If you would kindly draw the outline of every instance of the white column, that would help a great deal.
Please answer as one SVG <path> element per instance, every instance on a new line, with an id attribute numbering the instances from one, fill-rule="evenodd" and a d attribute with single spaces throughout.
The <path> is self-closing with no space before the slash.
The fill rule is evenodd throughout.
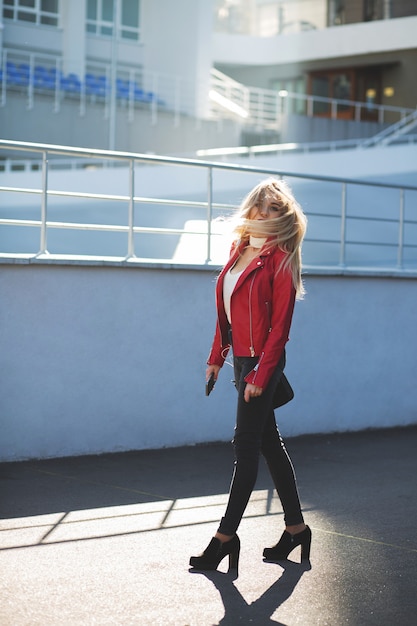
<path id="1" fill-rule="evenodd" d="M 204 115 L 207 109 L 210 70 L 212 65 L 213 0 L 154 0 L 144 2 L 142 15 L 143 19 L 144 66 L 146 72 L 156 72 L 179 79 L 180 90 L 179 97 L 182 110 L 186 109 L 189 114 L 199 116 Z M 148 88 L 152 90 L 152 80 Z M 159 81 L 160 89 L 163 81 Z"/>
<path id="2" fill-rule="evenodd" d="M 62 47 L 63 65 L 63 73 L 75 73 L 82 79 L 85 72 L 86 40 L 86 0 L 61 0 L 61 24 L 63 31 Z"/>

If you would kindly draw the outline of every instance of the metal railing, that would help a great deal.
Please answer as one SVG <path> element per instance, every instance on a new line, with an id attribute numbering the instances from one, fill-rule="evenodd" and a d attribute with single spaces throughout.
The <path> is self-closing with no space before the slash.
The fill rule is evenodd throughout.
<path id="1" fill-rule="evenodd" d="M 39 249 L 35 252 L 19 249 L 6 251 L 0 247 L 1 257 L 15 258 L 25 256 L 33 261 L 55 257 L 48 250 L 48 234 L 54 230 L 91 231 L 126 234 L 124 255 L 95 255 L 95 259 L 106 259 L 116 263 L 130 262 L 175 264 L 175 258 L 143 254 L 143 249 L 138 250 L 137 237 L 153 235 L 197 238 L 199 249 L 204 241 L 205 248 L 204 259 L 196 260 L 190 257 L 184 264 L 196 266 L 221 265 L 219 261 L 213 261 L 212 247 L 220 233 L 214 227 L 218 216 L 231 213 L 236 205 L 230 204 L 230 189 L 236 189 L 236 176 L 240 175 L 238 189 L 246 193 L 261 177 L 274 176 L 288 180 L 308 216 L 309 227 L 304 250 L 305 263 L 310 267 L 356 269 L 365 267 L 380 270 L 417 272 L 417 186 L 388 184 L 296 173 L 232 164 L 123 152 L 96 150 L 44 144 L 0 140 L 0 149 L 3 154 L 20 151 L 40 154 L 42 158 L 41 185 L 37 189 L 21 185 L 0 185 L 0 192 L 3 196 L 0 215 L 0 227 L 39 228 Z M 118 162 L 128 168 L 126 191 L 123 195 L 52 189 L 48 181 L 49 161 L 60 157 Z M 184 167 L 194 171 L 205 172 L 206 186 L 204 200 L 196 196 L 192 200 L 175 197 L 163 198 L 152 195 L 138 195 L 135 182 L 135 171 L 138 166 Z M 72 201 L 83 202 L 88 200 L 111 201 L 126 204 L 126 224 L 102 223 L 99 219 L 94 223 L 85 223 L 66 220 L 51 220 L 48 211 L 49 201 L 54 198 L 65 198 Z M 137 223 L 140 206 L 145 206 L 151 218 L 153 210 L 166 205 L 178 211 L 196 210 L 194 227 L 187 227 L 187 218 L 182 228 L 172 228 L 153 225 L 144 226 Z M 13 203 L 3 200 L 21 193 L 40 199 L 40 215 L 38 219 L 19 218 L 14 215 Z M 0 174 L 0 182 L 12 182 L 14 172 Z M 75 250 L 73 254 L 65 254 L 66 258 L 77 258 Z M 240 191 L 232 193 L 238 201 L 241 197 Z M 156 181 L 160 181 L 160 175 L 154 167 Z M 225 172 L 230 178 L 231 185 L 225 180 Z M 184 196 L 188 194 L 186 184 L 183 191 Z"/>
<path id="2" fill-rule="evenodd" d="M 126 111 L 129 121 L 134 121 L 136 108 L 148 109 L 151 113 L 152 124 L 157 124 L 158 112 L 168 110 L 174 114 L 177 124 L 181 114 L 189 114 L 195 111 L 195 97 L 193 84 L 179 76 L 145 70 L 139 66 L 133 67 L 119 63 L 113 77 L 110 64 L 105 62 L 87 61 L 84 75 L 63 72 L 64 60 L 61 56 L 24 50 L 2 48 L 0 58 L 0 106 L 6 106 L 9 95 L 19 94 L 26 99 L 26 106 L 29 111 L 35 106 L 36 100 L 49 99 L 54 113 L 59 113 L 64 101 L 74 102 L 79 108 L 79 115 L 84 116 L 89 105 L 102 105 L 104 119 L 109 118 L 111 111 L 111 102 L 113 95 L 118 106 Z"/>
<path id="3" fill-rule="evenodd" d="M 33 109 L 38 99 L 50 101 L 52 111 L 58 115 L 64 102 L 71 102 L 78 110 L 80 116 L 84 116 L 90 106 L 102 107 L 104 119 L 111 118 L 113 105 L 125 112 L 129 121 L 133 121 L 138 110 L 150 110 L 152 124 L 157 124 L 159 115 L 163 112 L 169 112 L 173 117 L 175 127 L 181 124 L 181 115 L 190 115 L 220 120 L 231 117 L 243 124 L 269 129 L 279 130 L 283 115 L 299 114 L 310 117 L 324 114 L 332 119 L 337 119 L 348 111 L 350 119 L 357 121 L 372 120 L 380 124 L 403 120 L 414 109 L 316 96 L 282 90 L 261 89 L 244 85 L 215 69 L 211 70 L 209 81 L 201 81 L 196 85 L 203 102 L 207 97 L 207 106 L 196 103 L 199 97 L 193 82 L 182 77 L 118 64 L 113 78 L 110 64 L 88 61 L 84 75 L 68 74 L 63 72 L 64 60 L 61 56 L 24 50 L 3 48 L 1 52 L 0 73 L 0 107 L 6 107 L 10 95 L 16 94 L 25 99 L 27 110 Z"/>
<path id="4" fill-rule="evenodd" d="M 292 142 L 276 144 L 266 144 L 246 146 L 237 146 L 218 148 L 199 149 L 196 156 L 210 158 L 218 157 L 225 159 L 235 157 L 252 157 L 264 155 L 298 153 L 304 154 L 318 152 L 350 150 L 368 146 L 363 139 L 345 139 L 341 140 L 334 140 L 315 142 Z M 394 136 L 390 141 L 390 145 L 409 145 L 417 143 L 417 134 L 409 134 Z"/>
<path id="5" fill-rule="evenodd" d="M 286 90 L 275 90 L 250 87 L 238 82 L 216 69 L 212 69 L 210 98 L 211 102 L 211 116 L 218 117 L 231 114 L 244 123 L 267 128 L 278 129 L 283 115 L 298 114 L 310 117 L 317 115 L 325 116 L 335 120 L 341 117 L 357 121 L 374 121 L 380 124 L 386 123 L 390 120 L 402 120 L 409 114 L 416 111 L 410 108 L 376 104 L 364 102 L 332 98 L 293 92 Z"/>

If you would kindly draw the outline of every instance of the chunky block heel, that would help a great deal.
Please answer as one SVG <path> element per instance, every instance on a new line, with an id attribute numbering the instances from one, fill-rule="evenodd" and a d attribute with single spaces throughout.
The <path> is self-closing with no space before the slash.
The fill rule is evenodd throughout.
<path id="1" fill-rule="evenodd" d="M 190 566 L 195 569 L 200 571 L 211 570 L 216 570 L 219 564 L 223 559 L 224 557 L 229 556 L 229 571 L 234 570 L 238 571 L 238 567 L 240 552 L 240 542 L 239 538 L 236 534 L 231 540 L 222 543 L 221 541 L 214 537 L 211 540 L 208 546 L 200 556 L 192 556 L 190 559 Z"/>
<path id="2" fill-rule="evenodd" d="M 292 535 L 285 530 L 278 543 L 273 548 L 265 548 L 263 552 L 264 559 L 268 561 L 278 561 L 287 559 L 290 553 L 299 545 L 301 545 L 301 561 L 306 561 L 310 559 L 311 538 L 312 536 L 311 529 L 307 526 L 302 532 Z"/>

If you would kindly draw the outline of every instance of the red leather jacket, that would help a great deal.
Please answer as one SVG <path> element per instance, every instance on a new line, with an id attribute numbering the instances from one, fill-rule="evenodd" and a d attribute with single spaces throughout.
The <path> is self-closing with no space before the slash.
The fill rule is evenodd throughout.
<path id="1" fill-rule="evenodd" d="M 290 271 L 279 269 L 286 253 L 276 247 L 263 252 L 250 263 L 239 278 L 231 297 L 231 317 L 233 324 L 233 347 L 235 356 L 260 356 L 256 366 L 245 378 L 246 382 L 265 388 L 282 355 L 288 340 L 295 300 L 296 292 Z M 207 363 L 222 366 L 230 348 L 228 333 L 229 326 L 224 307 L 223 294 L 224 275 L 234 264 L 243 248 L 243 244 L 232 249 L 230 258 L 218 277 L 216 288 L 217 321 L 214 339 Z"/>

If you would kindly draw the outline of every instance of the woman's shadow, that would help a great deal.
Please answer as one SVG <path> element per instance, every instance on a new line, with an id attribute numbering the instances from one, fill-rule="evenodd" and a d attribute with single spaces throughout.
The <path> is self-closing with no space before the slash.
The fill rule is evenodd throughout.
<path id="1" fill-rule="evenodd" d="M 300 564 L 289 560 L 278 563 L 284 570 L 280 578 L 256 600 L 249 605 L 232 582 L 238 577 L 230 573 L 225 574 L 218 571 L 210 571 L 202 572 L 214 585 L 220 593 L 225 611 L 224 617 L 219 621 L 217 626 L 236 626 L 236 624 L 255 624 L 259 626 L 273 625 L 278 626 L 286 626 L 278 622 L 270 619 L 274 612 L 290 597 L 303 574 L 311 569 L 310 561 L 304 561 Z"/>

